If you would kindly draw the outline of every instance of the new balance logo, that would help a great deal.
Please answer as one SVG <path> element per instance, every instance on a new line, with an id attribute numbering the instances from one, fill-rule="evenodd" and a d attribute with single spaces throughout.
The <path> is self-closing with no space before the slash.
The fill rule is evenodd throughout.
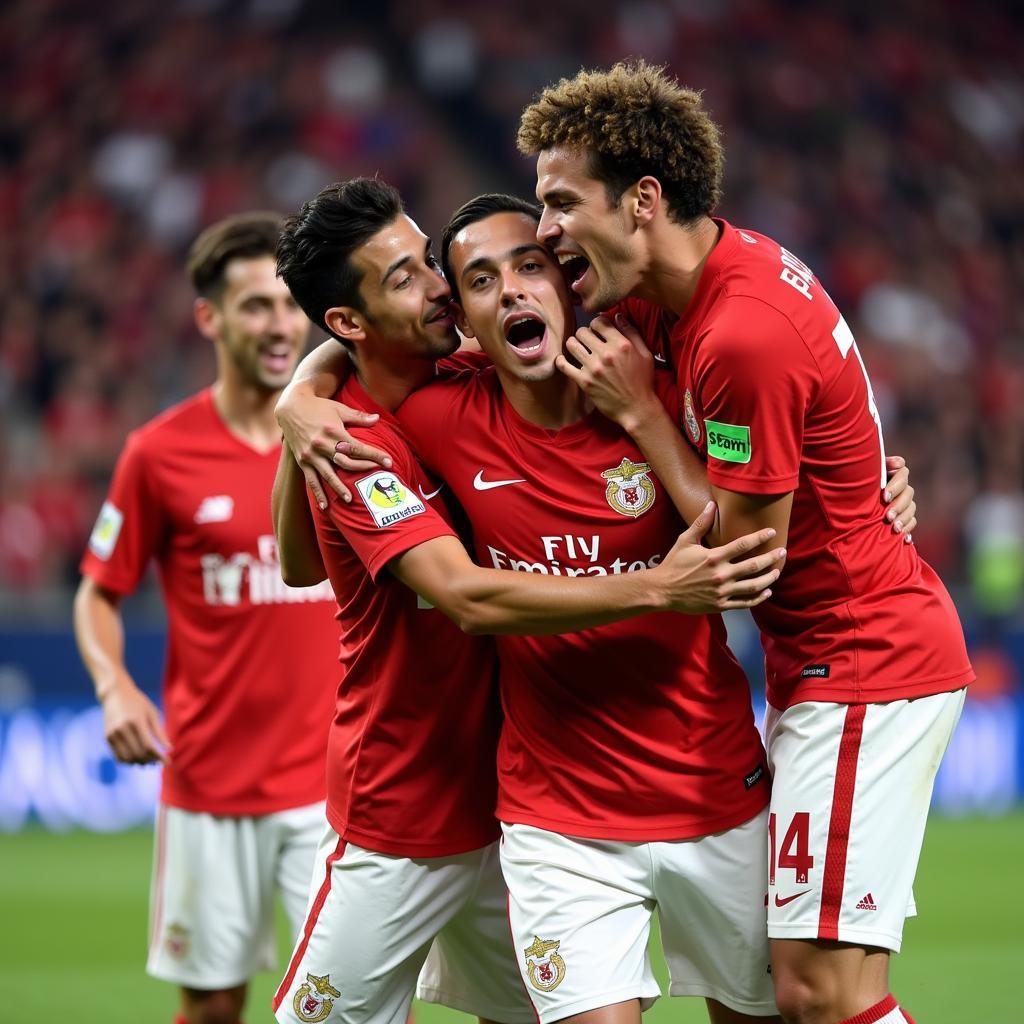
<path id="1" fill-rule="evenodd" d="M 870 892 L 868 892 L 856 906 L 858 910 L 876 911 L 877 907 Z"/>
<path id="2" fill-rule="evenodd" d="M 194 516 L 195 523 L 199 524 L 219 522 L 226 522 L 232 518 L 234 509 L 234 499 L 228 495 L 217 495 L 204 498 Z"/>

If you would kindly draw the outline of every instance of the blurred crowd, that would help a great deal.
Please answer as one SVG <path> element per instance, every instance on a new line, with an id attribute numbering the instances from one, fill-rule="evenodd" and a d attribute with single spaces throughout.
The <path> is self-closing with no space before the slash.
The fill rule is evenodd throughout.
<path id="1" fill-rule="evenodd" d="M 0 591 L 20 607 L 68 590 L 125 432 L 213 377 L 212 352 L 191 326 L 191 294 L 182 272 L 183 251 L 200 228 L 225 214 L 252 207 L 292 211 L 324 184 L 352 175 L 378 173 L 401 189 L 414 216 L 435 237 L 455 205 L 481 190 L 533 191 L 532 165 L 514 151 L 517 114 L 541 87 L 564 75 L 633 55 L 668 64 L 681 81 L 701 90 L 726 139 L 727 175 L 722 216 L 775 237 L 814 268 L 852 325 L 872 378 L 889 451 L 908 457 L 921 506 L 915 540 L 924 555 L 993 628 L 1020 616 L 1024 586 L 1024 16 L 1018 4 L 896 0 L 884 5 L 794 0 L 522 0 L 504 5 L 465 0 L 384 0 L 372 5 L 322 0 L 169 0 L 161 6 L 124 0 L 14 0 L 0 8 L 0 402 L 5 427 L 0 445 Z"/>

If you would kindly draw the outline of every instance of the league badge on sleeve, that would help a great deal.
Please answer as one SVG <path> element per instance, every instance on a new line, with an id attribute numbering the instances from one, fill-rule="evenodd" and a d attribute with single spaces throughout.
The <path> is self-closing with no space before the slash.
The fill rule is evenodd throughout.
<path id="1" fill-rule="evenodd" d="M 648 463 L 633 463 L 629 458 L 624 458 L 619 465 L 603 472 L 602 477 L 608 481 L 605 492 L 606 500 L 611 508 L 622 515 L 637 518 L 654 504 L 655 496 L 654 481 L 649 477 L 650 467 Z"/>
<path id="2" fill-rule="evenodd" d="M 89 548 L 96 557 L 106 561 L 111 557 L 115 547 L 123 524 L 124 513 L 110 502 L 106 500 L 103 504 L 89 540 Z"/>
<path id="3" fill-rule="evenodd" d="M 684 397 L 684 416 L 687 428 L 694 445 L 699 446 L 701 441 L 701 430 L 699 422 L 695 413 L 693 400 L 691 391 L 687 387 Z"/>
<path id="4" fill-rule="evenodd" d="M 378 528 L 384 528 L 426 511 L 425 505 L 415 493 L 404 485 L 391 471 L 378 471 L 356 482 L 356 488 L 363 502 L 371 514 Z"/>

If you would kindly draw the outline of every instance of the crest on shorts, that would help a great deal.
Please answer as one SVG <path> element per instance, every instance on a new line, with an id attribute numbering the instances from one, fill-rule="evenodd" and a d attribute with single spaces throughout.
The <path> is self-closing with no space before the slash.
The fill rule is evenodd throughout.
<path id="1" fill-rule="evenodd" d="M 188 955 L 190 947 L 190 929 L 178 923 L 170 923 L 165 930 L 164 945 L 167 952 L 173 959 L 182 960 Z"/>
<path id="2" fill-rule="evenodd" d="M 297 991 L 293 1000 L 293 1007 L 299 1019 L 312 1024 L 325 1020 L 332 1010 L 335 999 L 340 997 L 342 993 L 330 984 L 329 974 L 320 977 L 307 973 L 307 980 Z"/>
<path id="3" fill-rule="evenodd" d="M 566 974 L 566 966 L 564 960 L 558 953 L 561 940 L 546 940 L 535 936 L 531 945 L 524 950 L 529 981 L 539 991 L 548 992 L 554 990 L 562 981 Z"/>
<path id="4" fill-rule="evenodd" d="M 601 476 L 608 481 L 605 494 L 609 506 L 620 514 L 634 518 L 638 517 L 653 505 L 655 498 L 654 482 L 648 475 L 651 467 L 646 463 L 635 463 L 624 457 L 618 466 L 602 472 Z"/>
<path id="5" fill-rule="evenodd" d="M 693 399 L 690 389 L 686 389 L 684 396 L 684 418 L 689 433 L 692 440 L 695 445 L 699 445 L 701 440 L 701 430 L 700 425 L 695 413 Z"/>

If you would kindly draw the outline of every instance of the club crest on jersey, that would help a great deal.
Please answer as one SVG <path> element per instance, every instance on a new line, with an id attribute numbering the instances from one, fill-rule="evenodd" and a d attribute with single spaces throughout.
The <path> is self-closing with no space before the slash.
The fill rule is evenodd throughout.
<path id="1" fill-rule="evenodd" d="M 608 481 L 605 492 L 606 500 L 611 508 L 623 515 L 636 518 L 646 511 L 653 505 L 655 498 L 655 489 L 653 480 L 649 477 L 650 467 L 648 463 L 635 463 L 624 457 L 618 466 L 602 472 L 602 477 Z"/>
<path id="2" fill-rule="evenodd" d="M 164 940 L 164 945 L 168 955 L 177 960 L 183 960 L 189 953 L 191 933 L 187 927 L 177 923 L 171 923 L 166 928 Z"/>
<path id="3" fill-rule="evenodd" d="M 564 960 L 557 952 L 560 946 L 560 940 L 545 940 L 535 936 L 531 945 L 524 950 L 529 981 L 538 991 L 551 992 L 564 980 L 566 973 L 566 965 Z"/>
<path id="4" fill-rule="evenodd" d="M 699 422 L 695 414 L 693 399 L 690 389 L 686 389 L 684 396 L 684 418 L 689 433 L 692 440 L 695 445 L 699 445 L 701 440 L 701 430 Z"/>
<path id="5" fill-rule="evenodd" d="M 325 1020 L 332 1010 L 335 999 L 340 997 L 342 993 L 330 984 L 329 974 L 320 977 L 307 973 L 307 980 L 296 992 L 293 1001 L 293 1007 L 299 1019 L 312 1024 Z"/>
<path id="6" fill-rule="evenodd" d="M 356 482 L 356 488 L 378 528 L 385 528 L 410 517 L 424 513 L 426 509 L 425 505 L 415 493 L 409 489 L 391 472 L 378 471 Z"/>

